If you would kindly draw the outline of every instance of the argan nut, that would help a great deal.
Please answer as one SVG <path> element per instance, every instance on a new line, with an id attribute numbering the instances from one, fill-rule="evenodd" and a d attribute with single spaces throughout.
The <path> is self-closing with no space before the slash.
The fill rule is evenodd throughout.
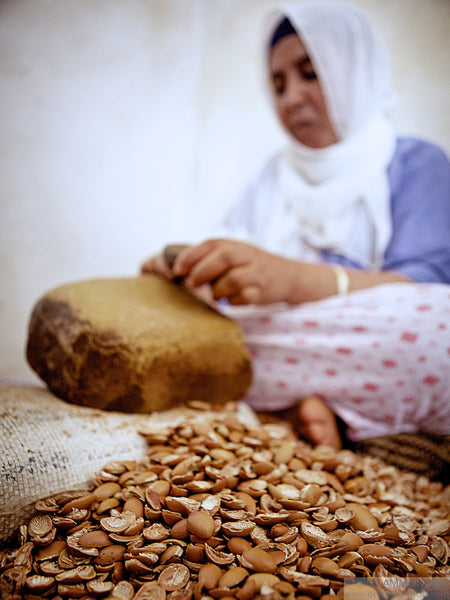
<path id="1" fill-rule="evenodd" d="M 142 501 L 136 497 L 132 497 L 125 501 L 123 508 L 123 511 L 128 511 L 134 513 L 138 518 L 144 516 L 144 511 Z"/>
<path id="2" fill-rule="evenodd" d="M 219 581 L 223 573 L 223 571 L 216 565 L 212 563 L 209 563 L 202 566 L 198 574 L 198 581 L 200 589 L 205 588 L 209 590 L 217 587 Z"/>
<path id="3" fill-rule="evenodd" d="M 242 555 L 244 560 L 249 564 L 254 571 L 261 573 L 272 573 L 277 570 L 277 565 L 275 561 L 270 554 L 261 549 L 255 548 L 250 548 L 245 550 Z"/>
<path id="4" fill-rule="evenodd" d="M 95 558 L 94 563 L 98 565 L 106 565 L 111 564 L 122 559 L 123 555 L 125 554 L 126 548 L 121 545 L 111 545 L 101 549 L 97 557 Z"/>
<path id="5" fill-rule="evenodd" d="M 257 590 L 256 582 L 251 580 L 247 579 L 243 586 L 237 591 L 235 595 L 238 600 L 251 600 L 254 596 Z"/>
<path id="6" fill-rule="evenodd" d="M 271 573 L 260 572 L 252 574 L 248 577 L 246 582 L 254 582 L 256 586 L 256 590 L 260 591 L 263 586 L 273 587 L 275 585 L 280 582 L 280 579 L 275 575 Z"/>
<path id="7" fill-rule="evenodd" d="M 321 575 L 336 577 L 339 571 L 339 567 L 336 562 L 326 557 L 316 557 L 312 562 L 311 567 L 312 571 Z"/>
<path id="8" fill-rule="evenodd" d="M 163 569 L 160 574 L 157 581 L 167 591 L 173 591 L 185 588 L 190 578 L 190 574 L 189 570 L 185 565 L 179 564 L 172 564 Z"/>
<path id="9" fill-rule="evenodd" d="M 218 583 L 219 587 L 227 588 L 231 588 L 241 583 L 249 574 L 249 573 L 245 568 L 241 567 L 234 567 L 227 571 L 220 579 Z"/>
<path id="10" fill-rule="evenodd" d="M 354 503 L 348 503 L 346 508 L 350 509 L 354 512 L 354 516 L 349 521 L 350 525 L 356 530 L 364 531 L 373 530 L 379 530 L 379 525 L 376 519 L 368 507 L 360 504 Z"/>
<path id="11" fill-rule="evenodd" d="M 196 511 L 189 514 L 187 518 L 187 528 L 190 533 L 195 536 L 199 538 L 204 540 L 208 539 L 214 535 L 215 529 L 215 524 L 214 520 L 211 515 L 207 512 L 203 511 Z"/>
<path id="12" fill-rule="evenodd" d="M 99 548 L 109 546 L 111 542 L 109 537 L 107 533 L 101 530 L 96 530 L 85 533 L 79 537 L 78 541 L 79 545 L 85 547 L 90 547 Z"/>
<path id="13" fill-rule="evenodd" d="M 184 539 L 189 536 L 189 532 L 187 523 L 187 519 L 180 519 L 173 525 L 170 531 L 172 537 L 176 539 Z"/>
<path id="14" fill-rule="evenodd" d="M 99 486 L 93 491 L 93 495 L 94 495 L 97 501 L 102 501 L 112 497 L 115 494 L 121 492 L 122 490 L 121 486 L 117 483 L 113 482 L 107 482 Z"/>
<path id="15" fill-rule="evenodd" d="M 239 537 L 233 537 L 228 540 L 227 545 L 229 550 L 233 553 L 238 555 L 243 553 L 246 549 L 253 548 L 249 541 L 243 538 Z"/>

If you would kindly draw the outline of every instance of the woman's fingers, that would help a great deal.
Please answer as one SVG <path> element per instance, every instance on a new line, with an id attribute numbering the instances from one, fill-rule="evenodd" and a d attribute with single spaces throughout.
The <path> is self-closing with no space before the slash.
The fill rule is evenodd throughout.
<path id="1" fill-rule="evenodd" d="M 241 290 L 239 293 L 229 296 L 228 299 L 229 303 L 235 305 L 258 304 L 264 303 L 262 301 L 263 297 L 261 287 L 254 285 L 249 285 Z"/>
<path id="2" fill-rule="evenodd" d="M 259 282 L 255 278 L 254 274 L 249 266 L 247 264 L 235 267 L 225 271 L 223 275 L 214 280 L 211 285 L 213 294 L 216 299 L 227 298 L 233 304 L 242 304 L 259 303 L 261 299 L 261 291 Z"/>
<path id="3" fill-rule="evenodd" d="M 166 261 L 162 254 L 160 254 L 150 258 L 143 263 L 141 267 L 141 273 L 146 274 L 159 274 L 169 279 L 173 279 L 173 274 Z"/>
<path id="4" fill-rule="evenodd" d="M 217 279 L 240 264 L 239 251 L 239 245 L 221 240 L 210 240 L 199 245 L 182 252 L 176 261 L 173 270 L 175 276 L 185 277 L 185 284 L 188 286 L 197 287 L 207 283 L 213 284 Z"/>
<path id="5" fill-rule="evenodd" d="M 174 275 L 178 277 L 184 277 L 189 274 L 194 265 L 211 251 L 212 247 L 212 243 L 208 241 L 194 246 L 189 246 L 180 252 L 176 258 L 172 268 Z"/>

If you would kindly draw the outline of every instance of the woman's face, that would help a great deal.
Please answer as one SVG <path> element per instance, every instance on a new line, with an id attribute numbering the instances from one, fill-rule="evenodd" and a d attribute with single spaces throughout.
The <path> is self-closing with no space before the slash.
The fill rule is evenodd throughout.
<path id="1" fill-rule="evenodd" d="M 294 137 L 300 143 L 313 148 L 322 148 L 337 142 L 338 138 L 334 132 L 330 122 L 320 84 L 303 44 L 297 35 L 293 34 L 285 37 L 276 43 L 272 50 L 269 64 L 275 96 L 276 111 L 283 125 Z"/>

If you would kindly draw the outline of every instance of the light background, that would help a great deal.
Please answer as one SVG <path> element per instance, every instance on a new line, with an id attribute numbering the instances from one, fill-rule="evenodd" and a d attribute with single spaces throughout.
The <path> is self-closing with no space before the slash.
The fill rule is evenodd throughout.
<path id="1" fill-rule="evenodd" d="M 203 236 L 283 139 L 262 88 L 261 33 L 267 9 L 282 2 L 265 0 L 0 0 L 0 381 L 36 382 L 24 356 L 29 315 L 37 299 L 54 286 L 86 278 L 135 275 L 143 259 L 159 250 L 166 242 L 194 240 Z M 425 137 L 450 150 L 449 94 L 450 0 L 355 0 L 367 13 L 384 38 L 391 54 L 394 84 L 400 100 L 393 117 L 400 132 Z"/>

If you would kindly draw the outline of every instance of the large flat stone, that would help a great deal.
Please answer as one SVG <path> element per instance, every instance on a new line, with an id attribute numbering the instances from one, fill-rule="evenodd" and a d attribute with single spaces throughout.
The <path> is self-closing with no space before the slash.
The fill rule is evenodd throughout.
<path id="1" fill-rule="evenodd" d="M 239 326 L 179 287 L 157 276 L 147 275 L 138 277 L 90 280 L 67 284 L 49 291 L 36 304 L 31 314 L 26 354 L 30 365 L 55 395 L 75 404 L 129 412 L 149 412 L 163 410 L 192 399 L 222 403 L 242 397 L 251 381 L 250 357 Z"/>

